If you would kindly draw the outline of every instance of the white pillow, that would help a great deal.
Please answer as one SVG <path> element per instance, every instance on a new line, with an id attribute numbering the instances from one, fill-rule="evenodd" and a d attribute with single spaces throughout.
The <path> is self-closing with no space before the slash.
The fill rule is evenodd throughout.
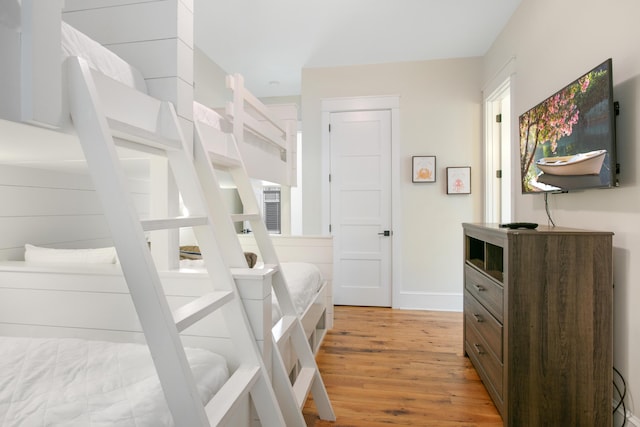
<path id="1" fill-rule="evenodd" d="M 117 255 L 114 247 L 110 247 L 91 249 L 57 249 L 40 247 L 29 244 L 25 244 L 25 261 L 29 262 L 50 263 L 64 263 L 87 264 L 115 264 L 117 261 Z"/>

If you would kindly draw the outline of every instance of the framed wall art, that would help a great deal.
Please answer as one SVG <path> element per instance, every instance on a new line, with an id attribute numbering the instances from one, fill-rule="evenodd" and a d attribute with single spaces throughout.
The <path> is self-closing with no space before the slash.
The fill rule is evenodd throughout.
<path id="1" fill-rule="evenodd" d="M 447 179 L 447 194 L 471 194 L 471 181 L 470 179 L 471 167 L 465 167 L 446 167 Z"/>
<path id="2" fill-rule="evenodd" d="M 412 156 L 412 182 L 416 183 L 431 182 L 436 182 L 436 156 Z"/>

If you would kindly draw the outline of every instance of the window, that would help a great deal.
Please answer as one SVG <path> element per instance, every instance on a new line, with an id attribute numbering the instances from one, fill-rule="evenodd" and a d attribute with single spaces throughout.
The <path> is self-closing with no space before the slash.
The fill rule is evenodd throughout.
<path id="1" fill-rule="evenodd" d="M 280 187 L 263 187 L 263 205 L 264 219 L 267 229 L 270 233 L 279 234 L 281 233 L 281 196 Z"/>

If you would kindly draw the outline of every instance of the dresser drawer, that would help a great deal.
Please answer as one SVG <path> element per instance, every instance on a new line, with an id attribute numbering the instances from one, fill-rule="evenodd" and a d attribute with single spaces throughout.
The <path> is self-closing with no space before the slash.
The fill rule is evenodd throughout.
<path id="1" fill-rule="evenodd" d="M 470 293 L 465 291 L 464 300 L 464 310 L 466 323 L 471 323 L 486 342 L 490 350 L 501 362 L 503 359 L 503 338 L 502 340 L 503 327 Z"/>
<path id="2" fill-rule="evenodd" d="M 503 290 L 502 286 L 492 279 L 473 268 L 465 264 L 465 289 L 472 295 L 501 323 L 503 322 Z"/>
<path id="3" fill-rule="evenodd" d="M 496 402 L 496 407 L 502 401 L 503 391 L 503 364 L 494 356 L 492 352 L 487 350 L 488 345 L 480 335 L 472 322 L 465 322 L 465 349 L 467 353 L 483 381 L 486 387 Z"/>

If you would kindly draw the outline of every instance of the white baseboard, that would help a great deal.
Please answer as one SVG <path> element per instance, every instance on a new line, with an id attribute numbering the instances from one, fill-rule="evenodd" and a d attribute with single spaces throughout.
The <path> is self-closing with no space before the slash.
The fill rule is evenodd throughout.
<path id="1" fill-rule="evenodd" d="M 640 418 L 634 415 L 631 411 L 627 410 L 626 413 L 626 420 L 625 427 L 640 427 Z M 622 410 L 622 408 L 618 408 L 614 413 L 614 419 L 613 426 L 622 426 L 625 415 Z M 614 401 L 614 409 L 618 402 Z"/>
<path id="2" fill-rule="evenodd" d="M 420 310 L 445 311 L 457 311 L 461 312 L 463 307 L 463 295 L 459 293 L 432 293 L 410 292 L 402 292 L 393 300 L 393 308 L 403 309 Z"/>
<path id="3" fill-rule="evenodd" d="M 637 417 L 631 414 L 628 414 L 627 417 L 625 427 L 640 427 L 640 418 Z M 623 425 L 623 421 L 622 414 L 617 414 L 617 412 L 614 416 L 614 419 L 613 426 L 621 426 Z"/>

